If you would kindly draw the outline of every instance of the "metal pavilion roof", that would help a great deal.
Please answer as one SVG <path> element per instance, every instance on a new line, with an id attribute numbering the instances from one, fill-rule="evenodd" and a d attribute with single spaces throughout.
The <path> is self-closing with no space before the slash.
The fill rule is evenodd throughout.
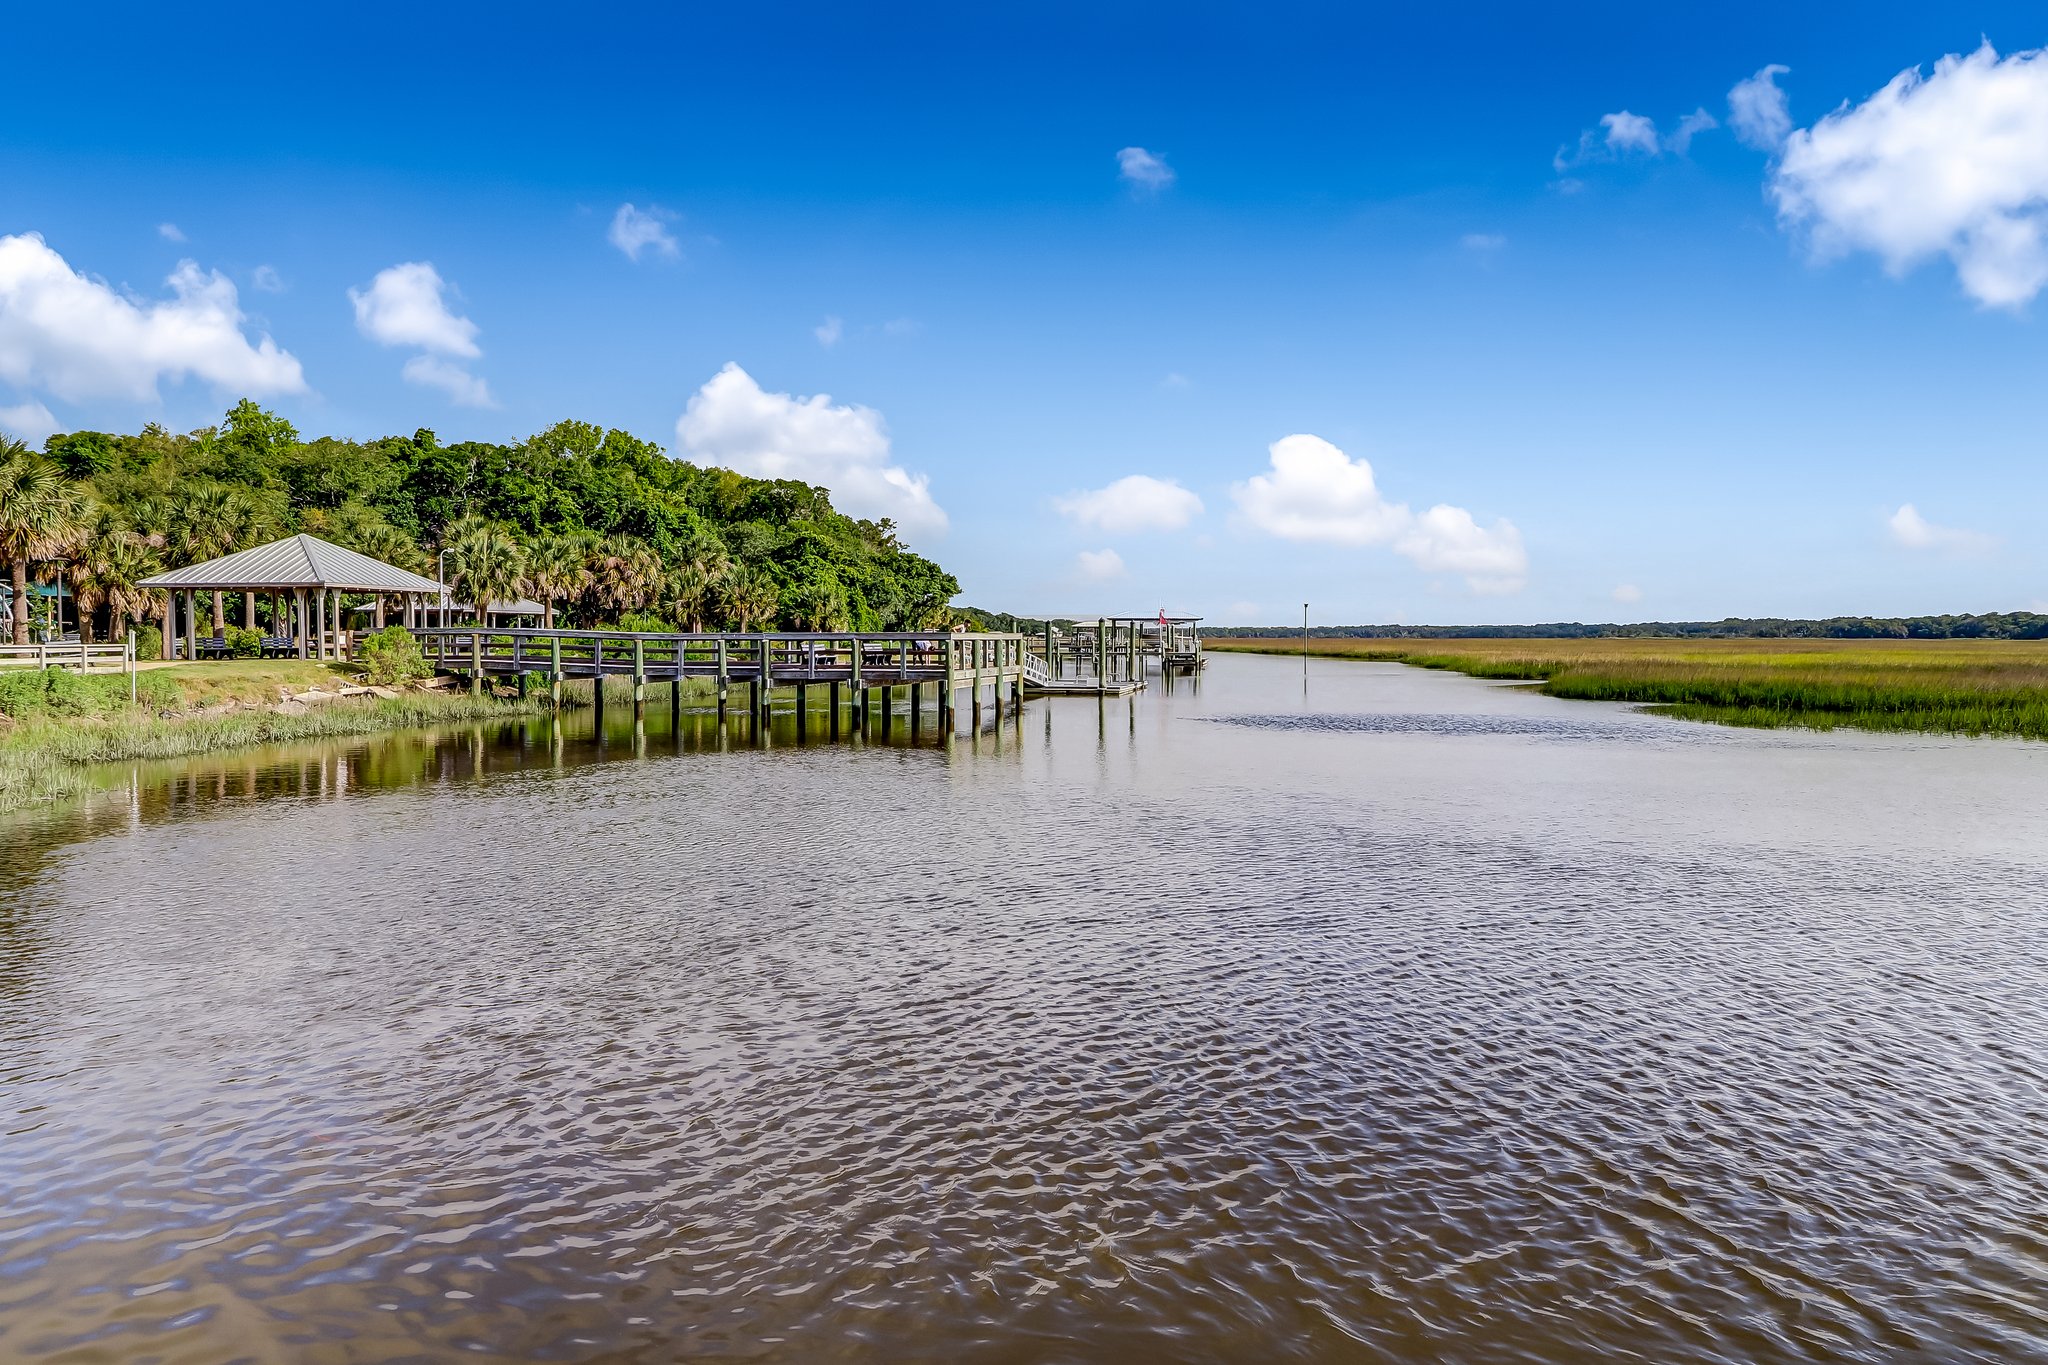
<path id="1" fill-rule="evenodd" d="M 361 592 L 441 594 L 440 583 L 307 534 L 301 534 L 144 579 L 140 586 L 151 588 L 214 590 L 256 590 L 322 588 Z"/>

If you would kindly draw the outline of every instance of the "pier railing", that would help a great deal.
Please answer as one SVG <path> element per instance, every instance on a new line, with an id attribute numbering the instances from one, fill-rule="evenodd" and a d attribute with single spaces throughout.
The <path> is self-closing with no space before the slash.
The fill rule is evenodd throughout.
<path id="1" fill-rule="evenodd" d="M 578 631 L 455 626 L 413 629 L 428 659 L 443 671 L 482 675 L 534 674 L 562 678 L 628 677 L 645 683 L 702 678 L 781 685 L 832 683 L 872 686 L 953 681 L 961 686 L 1022 676 L 1025 638 L 1015 634 L 902 633 L 704 633 Z"/>

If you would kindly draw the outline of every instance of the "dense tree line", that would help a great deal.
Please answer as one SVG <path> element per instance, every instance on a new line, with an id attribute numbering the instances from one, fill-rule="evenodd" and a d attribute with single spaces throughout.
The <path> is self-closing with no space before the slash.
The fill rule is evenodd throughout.
<path id="1" fill-rule="evenodd" d="M 431 429 L 362 442 L 330 437 L 302 440 L 290 423 L 245 399 L 216 427 L 175 435 L 153 424 L 132 435 L 84 431 L 52 436 L 40 452 L 0 439 L 0 557 L 9 563 L 17 596 L 29 579 L 63 569 L 86 627 L 116 631 L 156 609 L 135 583 L 153 573 L 303 531 L 431 577 L 444 550 L 451 592 L 461 601 L 491 601 L 530 596 L 546 604 L 549 620 L 584 626 L 628 621 L 640 628 L 878 630 L 943 627 L 957 580 L 899 542 L 891 522 L 857 520 L 834 510 L 824 488 L 691 465 L 624 431 L 567 420 L 517 444 L 443 443 Z M 16 612 L 16 639 L 26 640 L 27 614 Z"/>
<path id="2" fill-rule="evenodd" d="M 1774 618 L 1728 618 L 1713 622 L 1652 622 L 1629 624 L 1550 623 L 1519 625 L 1459 626 L 1397 625 L 1319 626 L 1304 630 L 1297 626 L 1248 626 L 1204 628 L 1205 636 L 1427 639 L 1689 638 L 2048 639 L 2048 614 L 2016 612 L 1893 618 L 1841 617 L 1813 620 Z"/>

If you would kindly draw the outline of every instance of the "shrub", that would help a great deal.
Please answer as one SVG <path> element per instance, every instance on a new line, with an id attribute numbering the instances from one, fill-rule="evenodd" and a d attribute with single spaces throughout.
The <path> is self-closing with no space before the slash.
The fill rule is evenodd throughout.
<path id="1" fill-rule="evenodd" d="M 665 619 L 652 613 L 642 611 L 625 613 L 620 619 L 615 628 L 620 631 L 639 633 L 666 633 L 675 631 L 677 627 Z"/>
<path id="2" fill-rule="evenodd" d="M 42 716 L 81 717 L 113 714 L 127 710 L 129 681 L 125 674 L 84 675 L 54 668 L 41 670 L 11 669 L 0 673 L 0 712 L 16 719 Z M 140 674 L 135 679 L 138 703 L 150 709 L 169 709 L 183 702 L 182 692 L 171 677 L 159 671 Z"/>
<path id="3" fill-rule="evenodd" d="M 261 656 L 263 636 L 259 629 L 229 626 L 223 631 L 228 653 L 233 658 L 256 658 Z"/>
<path id="4" fill-rule="evenodd" d="M 145 624 L 137 627 L 135 631 L 136 645 L 136 657 L 140 660 L 160 660 L 163 656 L 163 644 L 161 631 L 158 626 Z"/>
<path id="5" fill-rule="evenodd" d="M 401 626 L 390 626 L 361 638 L 356 656 L 372 684 L 394 686 L 431 676 L 432 670 L 411 633 Z"/>

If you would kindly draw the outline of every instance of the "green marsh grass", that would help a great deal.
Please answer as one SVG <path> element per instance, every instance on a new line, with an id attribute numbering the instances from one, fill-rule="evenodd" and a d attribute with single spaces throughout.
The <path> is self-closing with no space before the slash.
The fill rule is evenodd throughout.
<path id="1" fill-rule="evenodd" d="M 2048 739 L 2048 641 L 1697 640 L 1609 639 L 1427 641 L 1264 638 L 1209 640 L 1206 649 L 1292 655 L 1357 658 L 1452 670 L 1483 678 L 1540 680 L 1544 693 L 1565 698 L 1633 702 L 1682 718 L 1752 726 L 1797 726 Z"/>

